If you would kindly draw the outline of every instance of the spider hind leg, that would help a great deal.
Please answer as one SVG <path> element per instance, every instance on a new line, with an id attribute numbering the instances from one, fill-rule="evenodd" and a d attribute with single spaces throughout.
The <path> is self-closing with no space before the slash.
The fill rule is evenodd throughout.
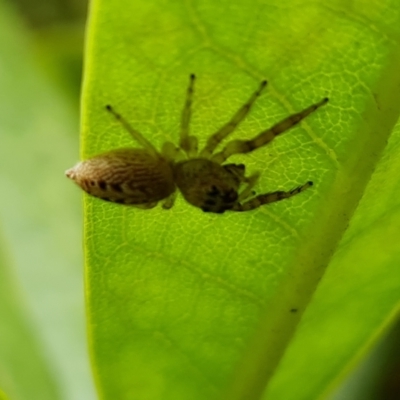
<path id="1" fill-rule="evenodd" d="M 247 201 L 242 204 L 238 202 L 233 208 L 232 211 L 239 211 L 237 212 L 249 211 L 258 208 L 263 205 L 274 202 L 289 198 L 304 191 L 314 184 L 310 181 L 303 185 L 286 192 L 284 191 L 278 191 L 270 193 L 261 194 Z"/>

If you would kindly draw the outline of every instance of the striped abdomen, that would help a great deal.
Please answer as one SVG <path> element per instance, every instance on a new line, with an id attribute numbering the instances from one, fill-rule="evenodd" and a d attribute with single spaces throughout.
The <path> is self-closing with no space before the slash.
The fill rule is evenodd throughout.
<path id="1" fill-rule="evenodd" d="M 155 155 L 144 149 L 127 148 L 114 150 L 81 162 L 66 172 L 67 176 L 76 182 L 83 190 L 92 195 L 108 201 L 126 204 L 139 205 L 150 203 L 155 203 L 166 198 L 176 190 L 170 165 L 160 156 Z"/>

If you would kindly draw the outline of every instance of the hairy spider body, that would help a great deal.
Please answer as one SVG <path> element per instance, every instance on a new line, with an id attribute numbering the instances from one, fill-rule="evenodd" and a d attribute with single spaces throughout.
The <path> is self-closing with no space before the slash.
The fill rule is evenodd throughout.
<path id="1" fill-rule="evenodd" d="M 188 134 L 195 77 L 191 75 L 182 116 L 179 148 L 168 142 L 164 143 L 161 153 L 137 131 L 119 114 L 110 106 L 105 107 L 113 115 L 143 148 L 126 148 L 113 150 L 81 162 L 66 172 L 67 177 L 73 180 L 85 191 L 89 194 L 107 201 L 124 204 L 146 209 L 156 206 L 159 201 L 163 201 L 163 208 L 172 208 L 178 187 L 187 202 L 207 212 L 222 213 L 228 210 L 235 211 L 249 211 L 266 204 L 294 196 L 313 185 L 309 182 L 290 191 L 280 191 L 253 196 L 253 188 L 259 177 L 259 172 L 246 177 L 244 164 L 223 164 L 227 159 L 235 154 L 248 153 L 271 142 L 276 136 L 291 128 L 327 102 L 326 98 L 296 114 L 290 116 L 249 140 L 231 140 L 220 152 L 214 152 L 217 147 L 239 124 L 243 120 L 266 85 L 264 80 L 247 102 L 238 110 L 231 120 L 210 137 L 200 153 L 197 149 L 197 138 Z"/>
<path id="2" fill-rule="evenodd" d="M 79 163 L 73 168 L 67 171 L 67 176 L 72 179 L 85 191 L 89 194 L 107 201 L 130 205 L 142 205 L 146 208 L 150 208 L 171 195 L 176 189 L 173 176 L 173 172 L 169 162 L 160 156 L 156 156 L 146 149 L 130 148 L 121 148 L 99 155 Z"/>

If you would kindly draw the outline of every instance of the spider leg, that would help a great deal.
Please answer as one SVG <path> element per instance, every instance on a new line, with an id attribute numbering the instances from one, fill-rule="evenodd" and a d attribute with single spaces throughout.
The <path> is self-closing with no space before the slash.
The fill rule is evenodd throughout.
<path id="1" fill-rule="evenodd" d="M 176 162 L 181 161 L 185 159 L 184 155 L 181 150 L 182 149 L 175 147 L 177 146 L 170 142 L 165 142 L 162 147 L 161 152 L 162 155 L 166 160 Z"/>
<path id="2" fill-rule="evenodd" d="M 111 105 L 106 105 L 106 110 L 115 117 L 115 118 L 125 129 L 125 130 L 129 132 L 133 139 L 153 154 L 158 156 L 160 154 L 157 150 L 140 132 L 136 130 L 126 121 L 124 117 L 123 117 L 113 109 Z"/>
<path id="3" fill-rule="evenodd" d="M 257 172 L 252 175 L 248 177 L 243 180 L 244 183 L 247 183 L 247 185 L 244 189 L 239 195 L 238 201 L 240 202 L 247 199 L 252 194 L 252 190 L 255 185 L 260 177 L 260 174 L 261 173 Z"/>
<path id="4" fill-rule="evenodd" d="M 185 151 L 189 158 L 193 158 L 197 154 L 198 150 L 198 142 L 197 137 L 189 135 L 189 128 L 191 116 L 191 107 L 193 98 L 195 75 L 191 74 L 186 96 L 185 104 L 182 112 L 181 121 L 180 143 L 179 146 Z"/>
<path id="5" fill-rule="evenodd" d="M 258 89 L 254 92 L 250 98 L 236 113 L 229 122 L 228 122 L 209 138 L 204 148 L 200 154 L 200 158 L 209 158 L 219 143 L 235 130 L 235 129 L 246 116 L 250 110 L 255 101 L 259 97 L 267 83 L 265 79 L 261 83 Z"/>
<path id="6" fill-rule="evenodd" d="M 174 204 L 177 196 L 177 191 L 175 191 L 168 197 L 164 200 L 162 204 L 162 208 L 167 210 L 173 207 Z"/>
<path id="7" fill-rule="evenodd" d="M 270 193 L 261 194 L 249 200 L 242 204 L 236 203 L 232 210 L 233 211 L 240 211 L 238 212 L 249 211 L 255 209 L 265 204 L 266 204 L 282 200 L 293 196 L 300 193 L 313 185 L 312 181 L 307 183 L 292 190 L 287 192 L 283 191 L 278 191 Z"/>
<path id="8" fill-rule="evenodd" d="M 249 140 L 233 140 L 226 145 L 221 152 L 217 153 L 211 157 L 211 160 L 220 164 L 227 160 L 231 155 L 246 153 L 250 152 L 270 142 L 278 135 L 288 130 L 297 124 L 303 119 L 305 118 L 320 107 L 324 105 L 328 102 L 328 98 L 324 98 L 319 102 L 312 105 L 298 113 L 291 115 L 270 128 L 262 132 L 254 138 Z"/>

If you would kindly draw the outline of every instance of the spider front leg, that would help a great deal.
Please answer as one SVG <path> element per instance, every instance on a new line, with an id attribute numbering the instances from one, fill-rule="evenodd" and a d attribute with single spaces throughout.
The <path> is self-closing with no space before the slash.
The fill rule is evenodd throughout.
<path id="1" fill-rule="evenodd" d="M 232 209 L 232 211 L 236 211 L 240 212 L 253 210 L 265 204 L 266 204 L 282 200 L 293 196 L 302 192 L 314 184 L 310 181 L 305 184 L 287 192 L 283 191 L 278 191 L 270 193 L 261 194 L 249 200 L 242 204 L 240 202 L 236 203 Z"/>
<path id="2" fill-rule="evenodd" d="M 252 174 L 251 176 L 244 179 L 243 182 L 247 184 L 245 188 L 239 195 L 238 201 L 240 202 L 245 200 L 250 197 L 253 193 L 253 189 L 257 182 L 260 176 L 259 172 Z"/>
<path id="3" fill-rule="evenodd" d="M 184 107 L 181 118 L 181 125 L 180 142 L 179 144 L 180 148 L 184 150 L 189 158 L 193 158 L 197 155 L 198 149 L 198 141 L 196 136 L 189 135 L 189 128 L 191 116 L 191 109 L 193 98 L 195 75 L 191 74 L 190 76 L 189 85 L 187 89 L 186 99 Z"/>
<path id="4" fill-rule="evenodd" d="M 162 206 L 163 209 L 168 210 L 173 207 L 174 204 L 177 196 L 177 191 L 174 191 L 169 197 L 163 201 Z"/>
<path id="5" fill-rule="evenodd" d="M 310 106 L 302 111 L 286 118 L 267 130 L 263 131 L 253 139 L 247 140 L 233 140 L 226 145 L 221 152 L 217 153 L 211 157 L 211 160 L 219 164 L 223 163 L 230 157 L 235 154 L 239 154 L 248 153 L 271 142 L 275 137 L 297 125 L 298 123 L 320 107 L 324 105 L 328 102 L 328 98 L 324 98 L 319 102 Z"/>
<path id="6" fill-rule="evenodd" d="M 258 88 L 252 95 L 249 99 L 235 114 L 230 120 L 208 139 L 206 144 L 200 155 L 201 158 L 210 158 L 215 149 L 219 144 L 223 140 L 236 129 L 236 128 L 243 120 L 247 115 L 252 107 L 254 103 L 261 94 L 267 83 L 266 79 L 260 83 L 260 85 Z"/>

